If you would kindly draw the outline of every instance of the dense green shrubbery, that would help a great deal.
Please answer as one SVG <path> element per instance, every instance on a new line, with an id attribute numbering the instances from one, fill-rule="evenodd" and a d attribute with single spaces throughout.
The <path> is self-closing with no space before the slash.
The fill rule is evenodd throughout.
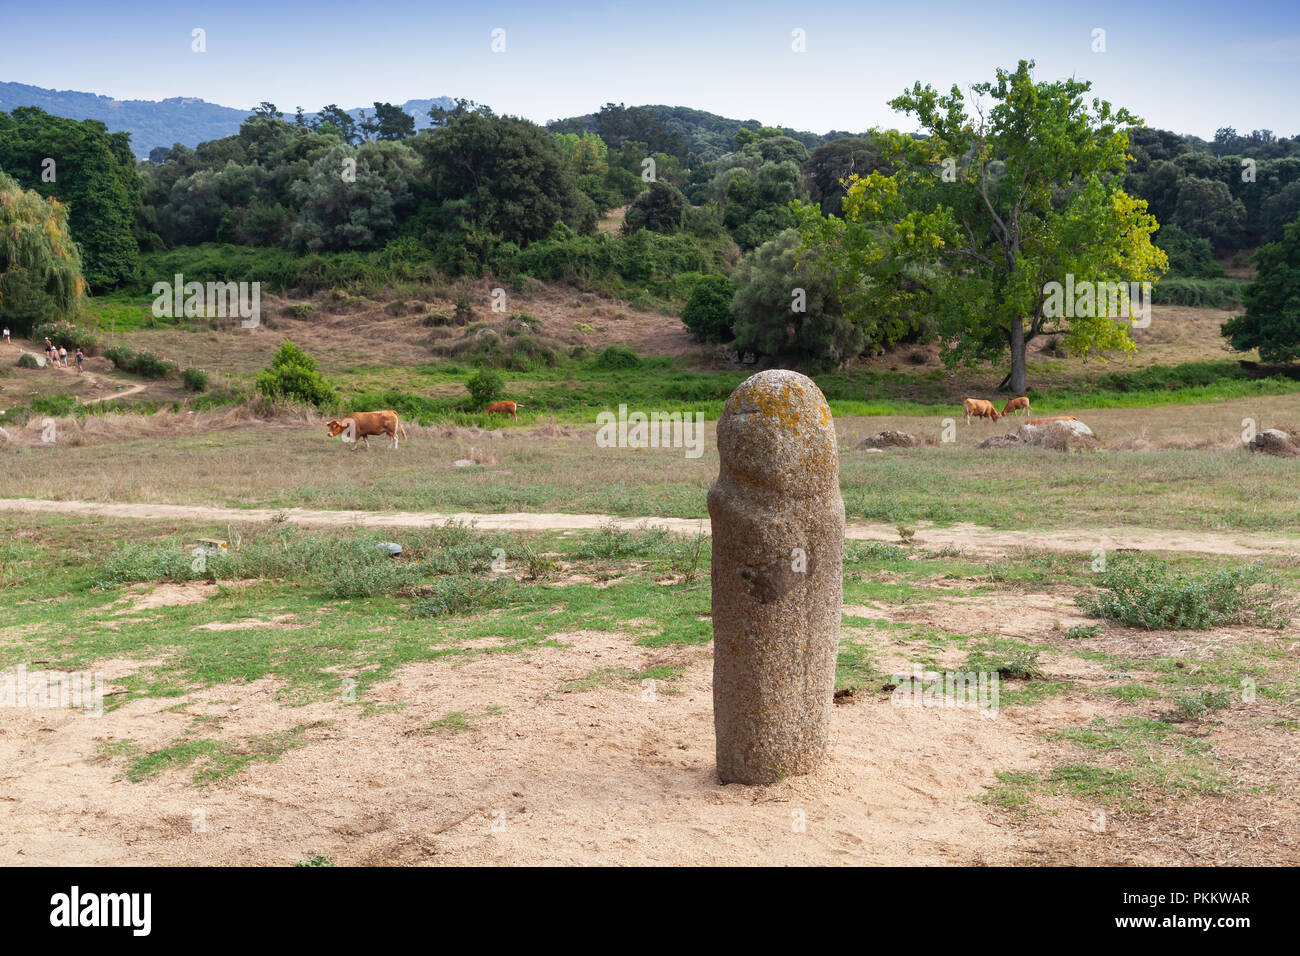
<path id="1" fill-rule="evenodd" d="M 604 349 L 596 359 L 595 363 L 600 369 L 612 370 L 636 368 L 642 363 L 640 359 L 632 348 L 620 345 L 610 345 Z"/>
<path id="2" fill-rule="evenodd" d="M 1076 600 L 1086 614 L 1119 622 L 1128 626 L 1150 629 L 1182 628 L 1203 629 L 1237 623 L 1255 622 L 1264 626 L 1282 627 L 1287 623 L 1278 580 L 1261 565 L 1214 570 L 1200 574 L 1176 575 L 1167 563 L 1152 559 L 1116 554 L 1098 578 L 1101 594 L 1080 594 Z"/>
<path id="3" fill-rule="evenodd" d="M 87 329 L 67 320 L 60 319 L 39 324 L 32 331 L 32 340 L 42 344 L 47 337 L 57 346 L 65 347 L 71 352 L 80 347 L 88 354 L 93 354 L 97 341 L 95 336 Z"/>
<path id="4" fill-rule="evenodd" d="M 187 282 L 260 282 L 266 291 L 296 290 L 307 295 L 322 290 L 355 286 L 376 291 L 390 284 L 406 282 L 441 283 L 442 277 L 425 252 L 416 244 L 396 240 L 384 250 L 366 253 L 359 252 L 317 253 L 301 255 L 280 247 L 259 247 L 209 243 L 142 255 L 141 278 L 135 290 L 140 295 L 150 293 L 154 282 L 182 274 Z"/>
<path id="5" fill-rule="evenodd" d="M 1227 308 L 1239 304 L 1245 287 L 1244 283 L 1232 279 L 1184 278 L 1166 278 L 1155 284 L 1152 291 L 1152 301 L 1156 304 L 1182 305 L 1200 308 Z"/>
<path id="6" fill-rule="evenodd" d="M 834 279 L 815 267 L 814 255 L 802 245 L 798 231 L 790 229 L 745 256 L 735 271 L 736 292 L 731 310 L 736 349 L 769 356 L 783 357 L 821 367 L 833 367 L 860 354 L 868 343 L 863 325 L 844 318 Z M 803 291 L 802 311 L 795 312 L 792 294 L 797 289 Z"/>
<path id="7" fill-rule="evenodd" d="M 1165 366 L 1157 365 L 1135 370 L 1101 374 L 1097 379 L 1097 384 L 1105 390 L 1123 393 L 1162 390 L 1175 390 L 1210 386 L 1225 380 L 1243 380 L 1249 377 L 1237 362 L 1225 360 L 1185 363 L 1175 366 Z"/>
<path id="8" fill-rule="evenodd" d="M 17 363 L 18 367 L 26 369 L 35 369 L 41 367 L 39 359 L 34 353 L 25 352 L 20 355 Z"/>
<path id="9" fill-rule="evenodd" d="M 468 334 L 461 340 L 448 344 L 439 344 L 439 351 L 459 361 L 478 366 L 516 371 L 526 371 L 557 366 L 561 361 L 561 355 L 556 346 L 534 334 L 527 333 L 502 336 L 492 329 L 484 327 Z"/>
<path id="10" fill-rule="evenodd" d="M 1257 275 L 1244 294 L 1245 314 L 1231 319 L 1223 325 L 1221 331 L 1234 349 L 1243 351 L 1258 347 L 1262 359 L 1267 362 L 1285 362 L 1300 359 L 1300 219 L 1286 227 L 1283 240 L 1263 246 L 1256 254 Z"/>
<path id="11" fill-rule="evenodd" d="M 274 356 L 270 366 L 257 376 L 256 385 L 257 391 L 271 400 L 282 399 L 322 407 L 337 404 L 337 397 L 332 387 L 318 370 L 317 362 L 287 339 Z"/>
<path id="12" fill-rule="evenodd" d="M 471 613 L 505 605 L 517 591 L 519 587 L 514 580 L 507 578 L 454 577 L 436 580 L 425 597 L 416 604 L 416 614 L 426 617 L 437 617 Z"/>
<path id="13" fill-rule="evenodd" d="M 112 346 L 104 351 L 104 355 L 111 360 L 118 369 L 149 378 L 163 378 L 179 370 L 176 365 L 151 352 L 143 351 L 137 352 L 125 346 Z"/>
<path id="14" fill-rule="evenodd" d="M 72 413 L 77 404 L 76 398 L 69 394 L 59 394 L 57 395 L 42 395 L 33 397 L 30 406 L 33 414 L 37 415 L 61 417 Z"/>
<path id="15" fill-rule="evenodd" d="M 182 371 L 181 376 L 184 385 L 187 390 L 200 393 L 207 390 L 209 383 L 209 379 L 207 373 L 200 369 L 190 368 Z"/>
<path id="16" fill-rule="evenodd" d="M 1214 261 L 1212 246 L 1207 239 L 1192 236 L 1174 223 L 1162 225 L 1152 241 L 1167 254 L 1169 261 L 1168 278 L 1221 278 L 1224 270 Z"/>
<path id="17" fill-rule="evenodd" d="M 480 369 L 469 377 L 466 383 L 466 387 L 470 394 L 474 408 L 481 409 L 500 398 L 504 387 L 504 378 L 500 373 L 489 369 Z"/>
<path id="18" fill-rule="evenodd" d="M 627 284 L 663 289 L 668 280 L 685 272 L 707 272 L 725 263 L 726 249 L 722 240 L 705 240 L 685 234 L 666 235 L 638 229 L 632 236 L 615 238 L 604 234 L 543 239 L 522 249 L 503 245 L 490 263 L 495 272 L 507 276 L 522 274 L 548 281 L 573 283 L 584 287 L 613 292 L 625 291 Z"/>
<path id="19" fill-rule="evenodd" d="M 703 341 L 721 342 L 733 338 L 732 329 L 731 306 L 736 290 L 735 284 L 729 277 L 721 275 L 705 275 L 696 283 L 681 313 L 683 322 L 697 339 Z"/>

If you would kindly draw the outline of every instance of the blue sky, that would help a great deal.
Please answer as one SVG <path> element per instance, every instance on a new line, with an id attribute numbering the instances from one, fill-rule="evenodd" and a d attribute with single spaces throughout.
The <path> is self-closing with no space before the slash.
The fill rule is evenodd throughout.
<path id="1" fill-rule="evenodd" d="M 1032 57 L 1041 80 L 1075 75 L 1093 81 L 1095 94 L 1131 109 L 1151 125 L 1210 137 L 1219 125 L 1271 129 L 1280 136 L 1300 133 L 1300 2 L 1035 2 L 894 2 L 720 3 L 653 0 L 594 3 L 363 2 L 255 3 L 239 0 L 216 3 L 128 2 L 125 10 L 99 0 L 66 0 L 57 6 L 6 0 L 0 35 L 0 79 L 142 100 L 187 95 L 242 109 L 268 98 L 288 114 L 299 104 L 311 112 L 332 101 L 346 107 L 443 95 L 462 96 L 538 121 L 597 110 L 604 102 L 667 103 L 815 131 L 908 125 L 887 107 L 887 100 L 917 79 L 944 88 L 990 79 L 994 68 Z M 191 52 L 191 30 L 206 30 L 207 53 Z M 493 29 L 505 29 L 506 52 L 491 52 Z M 1105 29 L 1106 52 L 1092 52 L 1092 31 Z M 806 53 L 791 50 L 794 29 L 806 31 Z"/>

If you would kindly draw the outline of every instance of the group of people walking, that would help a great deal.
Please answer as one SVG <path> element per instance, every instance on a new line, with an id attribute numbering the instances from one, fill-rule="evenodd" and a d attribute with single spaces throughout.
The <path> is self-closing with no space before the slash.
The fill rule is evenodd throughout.
<path id="1" fill-rule="evenodd" d="M 54 345 L 50 339 L 45 338 L 45 347 L 47 364 L 51 367 L 69 368 L 69 356 L 66 347 Z M 79 375 L 83 372 L 84 353 L 81 347 L 75 349 L 74 361 Z"/>
<path id="2" fill-rule="evenodd" d="M 78 346 L 71 357 L 66 347 L 55 345 L 50 338 L 45 337 L 45 367 L 70 369 L 69 361 L 70 357 L 74 364 L 78 374 L 83 374 L 85 355 L 82 347 Z M 7 327 L 3 327 L 2 340 L 5 345 L 11 345 L 11 330 Z"/>

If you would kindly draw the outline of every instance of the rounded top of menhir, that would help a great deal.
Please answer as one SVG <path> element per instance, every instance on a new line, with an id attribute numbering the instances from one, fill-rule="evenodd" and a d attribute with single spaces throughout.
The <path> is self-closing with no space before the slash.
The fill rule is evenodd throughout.
<path id="1" fill-rule="evenodd" d="M 723 478 L 733 478 L 785 493 L 804 495 L 838 491 L 838 453 L 832 416 L 824 395 L 811 379 L 792 370 L 774 369 L 757 373 L 743 382 L 728 397 L 716 429 Z"/>

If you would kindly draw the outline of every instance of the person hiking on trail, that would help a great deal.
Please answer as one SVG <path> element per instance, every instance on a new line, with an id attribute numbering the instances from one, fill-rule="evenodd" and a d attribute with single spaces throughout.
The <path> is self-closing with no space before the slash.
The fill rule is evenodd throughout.
<path id="1" fill-rule="evenodd" d="M 77 347 L 75 355 L 75 362 L 78 374 L 83 374 L 83 365 L 84 355 L 82 347 Z"/>
<path id="2" fill-rule="evenodd" d="M 62 368 L 68 368 L 67 355 L 66 347 L 60 346 L 59 349 L 59 361 Z"/>
<path id="3" fill-rule="evenodd" d="M 45 347 L 46 363 L 48 367 L 52 367 L 57 356 L 53 344 L 48 337 L 45 340 Z"/>
<path id="4" fill-rule="evenodd" d="M 6 345 L 11 344 L 11 337 L 10 330 L 7 326 L 3 330 L 3 340 Z"/>

